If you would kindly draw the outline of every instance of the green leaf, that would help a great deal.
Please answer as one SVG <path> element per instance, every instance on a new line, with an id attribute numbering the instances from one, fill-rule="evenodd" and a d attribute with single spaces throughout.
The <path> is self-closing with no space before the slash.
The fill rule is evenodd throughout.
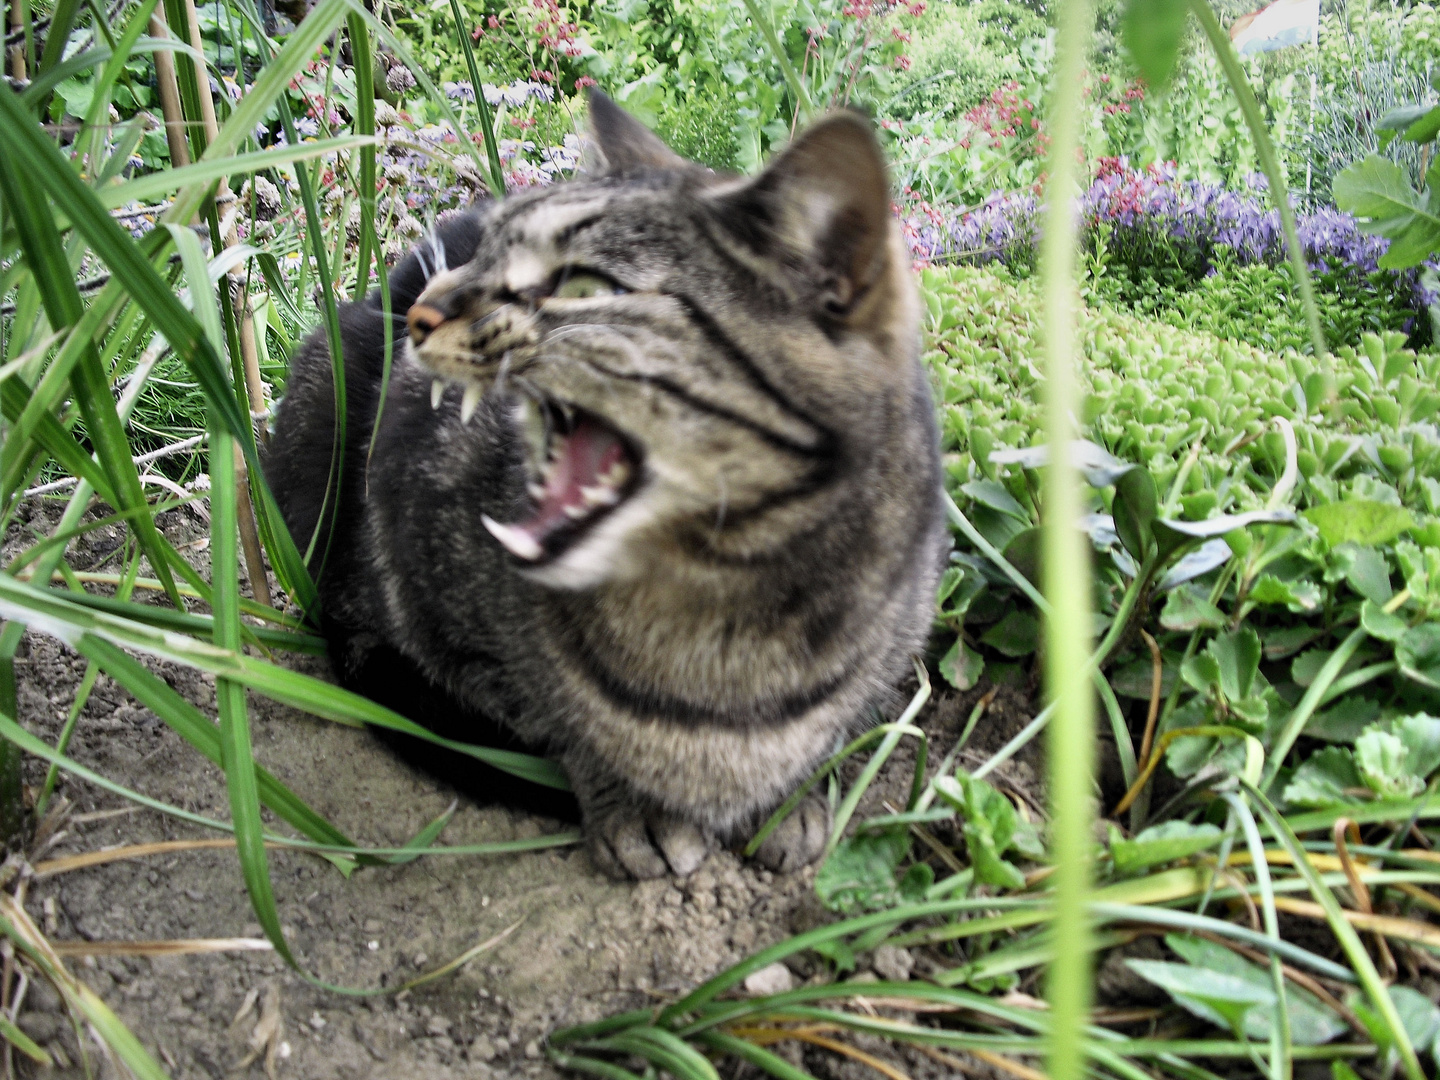
<path id="1" fill-rule="evenodd" d="M 1440 719 L 1424 713 L 1418 713 L 1392 721 L 1389 726 L 1390 730 L 1406 747 L 1406 771 L 1419 778 L 1426 779 L 1440 766 Z"/>
<path id="2" fill-rule="evenodd" d="M 1407 630 L 1396 645 L 1395 657 L 1400 672 L 1411 679 L 1433 689 L 1440 689 L 1440 623 L 1428 622 Z"/>
<path id="3" fill-rule="evenodd" d="M 956 808 L 964 818 L 963 830 L 976 881 L 1011 889 L 1024 887 L 1024 875 L 1001 856 L 1012 846 L 1019 818 L 1014 806 L 1009 799 L 985 782 L 962 773 L 954 777 L 942 776 L 935 779 L 935 789 L 941 798 Z"/>
<path id="4" fill-rule="evenodd" d="M 1410 774 L 1407 768 L 1407 747 L 1397 736 L 1372 727 L 1364 733 L 1355 742 L 1354 758 L 1363 782 L 1381 798 L 1408 798 L 1418 794 L 1425 786 L 1422 778 Z"/>
<path id="5" fill-rule="evenodd" d="M 1348 542 L 1366 546 L 1389 543 L 1416 524 L 1413 517 L 1406 508 L 1366 499 L 1351 499 L 1340 502 L 1326 504 L 1308 509 L 1301 515 L 1315 525 L 1326 542 L 1333 546 Z"/>
<path id="6" fill-rule="evenodd" d="M 1206 969 L 1238 978 L 1254 986 L 1270 989 L 1273 983 L 1270 970 L 1252 963 L 1220 944 L 1188 935 L 1173 934 L 1164 938 L 1168 947 L 1195 968 Z M 1325 1044 L 1349 1029 L 1339 1015 L 1304 988 L 1291 984 L 1286 987 L 1286 1007 L 1293 1044 L 1308 1046 Z M 1274 1006 L 1260 1003 L 1247 1013 L 1244 1023 L 1245 1034 L 1252 1040 L 1266 1041 L 1276 1021 Z"/>
<path id="7" fill-rule="evenodd" d="M 1149 867 L 1182 859 L 1217 846 L 1223 834 L 1219 828 L 1207 823 L 1193 824 L 1180 820 L 1173 820 L 1144 830 L 1133 839 L 1127 840 L 1112 826 L 1110 848 L 1115 870 L 1122 875 L 1129 875 Z"/>
<path id="8" fill-rule="evenodd" d="M 855 970 L 857 961 L 854 951 L 842 940 L 832 940 L 815 943 L 811 950 L 830 962 L 837 973 L 842 974 Z"/>
<path id="9" fill-rule="evenodd" d="M 1283 792 L 1284 801 L 1291 806 L 1312 809 L 1322 809 L 1330 806 L 1352 804 L 1358 801 L 1357 790 L 1365 787 L 1351 751 L 1332 745 L 1312 754 L 1296 771 Z"/>
<path id="10" fill-rule="evenodd" d="M 1376 154 L 1370 154 L 1363 160 L 1350 166 L 1337 175 L 1332 184 L 1332 196 L 1339 208 L 1357 217 L 1365 230 L 1389 238 L 1393 243 L 1379 262 L 1383 269 L 1403 269 L 1415 266 L 1440 249 L 1440 217 L 1427 209 L 1400 166 Z"/>
<path id="11" fill-rule="evenodd" d="M 1158 513 L 1158 498 L 1154 478 L 1143 468 L 1133 468 L 1119 477 L 1115 484 L 1115 495 L 1112 506 L 1116 532 L 1126 550 L 1137 560 L 1143 560 L 1149 552 L 1153 539 L 1152 527 Z"/>
<path id="12" fill-rule="evenodd" d="M 1245 1032 L 1247 1013 L 1259 1006 L 1269 1006 L 1273 1011 L 1276 1001 L 1275 992 L 1267 986 L 1253 984 L 1245 979 L 1215 971 L 1168 962 L 1128 959 L 1124 963 L 1143 978 L 1166 990 L 1177 1003 L 1200 1019 L 1235 1032 L 1238 1037 Z"/>
<path id="13" fill-rule="evenodd" d="M 1249 697 L 1252 684 L 1258 670 L 1262 649 L 1258 634 L 1247 626 L 1236 631 L 1216 636 L 1207 647 L 1207 651 L 1213 655 L 1218 663 L 1219 685 L 1226 698 L 1235 701 Z"/>
<path id="14" fill-rule="evenodd" d="M 984 670 L 985 663 L 980 654 L 966 645 L 962 639 L 958 638 L 939 662 L 938 666 L 940 673 L 952 687 L 960 691 L 968 690 L 975 686 Z"/>
<path id="15" fill-rule="evenodd" d="M 1009 657 L 1018 657 L 1031 654 L 1038 648 L 1040 640 L 1040 623 L 1030 612 L 1012 610 L 998 623 L 989 629 L 979 640 Z"/>
<path id="16" fill-rule="evenodd" d="M 1031 522 L 1030 516 L 1001 483 L 991 480 L 977 480 L 961 485 L 960 490 L 969 496 L 976 502 L 1014 518 L 1028 526 Z"/>
<path id="17" fill-rule="evenodd" d="M 1208 589 L 1197 589 L 1184 585 L 1173 590 L 1169 593 L 1160 615 L 1160 623 L 1163 628 L 1174 631 L 1191 631 L 1202 628 L 1211 629 L 1220 629 L 1227 623 L 1226 615 L 1208 601 Z"/>
<path id="18" fill-rule="evenodd" d="M 1315 714 L 1305 726 L 1304 733 L 1308 736 L 1330 742 L 1352 745 L 1366 727 L 1377 720 L 1380 714 L 1380 705 L 1372 699 L 1358 696 L 1349 696 L 1342 699 L 1329 709 Z"/>
<path id="19" fill-rule="evenodd" d="M 1158 88 L 1167 86 L 1175 70 L 1189 10 L 1184 0 L 1127 0 L 1122 17 L 1122 40 L 1127 51 L 1148 82 Z"/>
<path id="20" fill-rule="evenodd" d="M 895 871 L 910 849 L 909 833 L 904 828 L 882 833 L 867 833 L 842 839 L 817 872 L 815 882 L 816 895 L 828 910 L 840 913 L 850 913 L 862 910 L 884 910 L 902 901 Z"/>
<path id="21" fill-rule="evenodd" d="M 1415 104 L 1395 107 L 1383 115 L 1375 124 L 1377 130 L 1403 131 L 1411 126 L 1418 120 L 1430 113 L 1440 113 L 1440 109 L 1421 104 Z"/>
<path id="22" fill-rule="evenodd" d="M 1398 642 L 1403 638 L 1409 628 L 1405 620 L 1397 615 L 1385 612 L 1382 607 L 1367 599 L 1362 602 L 1360 617 L 1361 626 L 1373 637 L 1388 642 Z"/>
<path id="23" fill-rule="evenodd" d="M 1283 605 L 1295 614 L 1308 613 L 1317 610 L 1322 599 L 1322 593 L 1316 583 L 1306 580 L 1284 581 L 1271 574 L 1261 574 L 1252 587 L 1248 598 L 1259 604 Z"/>

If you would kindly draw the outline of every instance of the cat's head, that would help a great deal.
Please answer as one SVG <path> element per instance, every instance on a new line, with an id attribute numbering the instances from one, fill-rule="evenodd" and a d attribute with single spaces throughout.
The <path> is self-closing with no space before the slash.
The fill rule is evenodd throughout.
<path id="1" fill-rule="evenodd" d="M 720 177 L 677 156 L 641 124 L 597 92 L 591 98 L 590 133 L 605 167 L 589 177 L 495 203 L 484 212 L 479 246 L 470 263 L 435 274 L 409 313 L 408 359 L 436 378 L 436 403 L 448 382 L 466 386 L 461 414 L 467 423 L 483 394 L 502 402 L 527 447 L 528 497 L 501 520 L 484 524 L 537 581 L 575 589 L 641 573 L 671 554 L 719 565 L 783 557 L 787 544 L 815 522 L 911 426 L 919 316 L 906 252 L 892 219 L 885 165 L 867 120 L 841 111 L 812 124 L 754 178 Z"/>

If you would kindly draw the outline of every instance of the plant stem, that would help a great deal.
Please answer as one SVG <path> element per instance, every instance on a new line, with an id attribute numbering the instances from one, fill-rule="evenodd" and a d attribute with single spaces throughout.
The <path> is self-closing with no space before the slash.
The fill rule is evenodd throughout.
<path id="1" fill-rule="evenodd" d="M 1298 236 L 1294 212 L 1290 204 L 1286 182 L 1256 98 L 1227 34 L 1208 0 L 1189 0 L 1191 9 L 1198 19 L 1236 97 L 1244 116 L 1263 171 L 1267 180 L 1271 199 L 1279 214 L 1289 257 L 1304 308 L 1314 353 L 1328 375 L 1329 355 L 1321 325 L 1311 277 Z"/>
<path id="2" fill-rule="evenodd" d="M 1284 759 L 1349 659 L 1368 636 L 1364 628 L 1355 628 L 1331 655 L 1322 667 L 1298 704 L 1287 718 L 1270 749 L 1260 785 L 1261 790 L 1268 790 L 1283 763 Z"/>
<path id="3" fill-rule="evenodd" d="M 455 21 L 457 34 L 463 51 L 475 96 L 476 105 L 490 173 L 486 179 L 492 195 L 496 200 L 504 199 L 506 192 L 504 176 L 489 105 L 485 98 L 479 71 L 458 0 L 450 0 L 452 15 Z"/>
<path id="4" fill-rule="evenodd" d="M 814 112 L 814 107 L 803 81 L 795 70 L 771 21 L 759 8 L 756 0 L 743 0 L 750 17 L 763 36 L 771 52 L 781 69 L 787 84 L 796 98 L 799 119 L 802 123 L 809 120 Z"/>
<path id="5" fill-rule="evenodd" d="M 1045 406 L 1051 466 L 1045 477 L 1046 520 L 1043 536 L 1045 591 L 1054 612 L 1046 624 L 1045 678 L 1056 713 L 1048 733 L 1052 809 L 1052 854 L 1055 865 L 1055 935 L 1068 946 L 1059 951 L 1048 973 L 1047 994 L 1052 1022 L 1048 1050 L 1048 1075 L 1055 1080 L 1079 1080 L 1087 1071 L 1085 1029 L 1091 993 L 1091 932 L 1087 904 L 1090 886 L 1093 807 L 1091 795 L 1095 733 L 1094 698 L 1090 688 L 1090 568 L 1083 535 L 1071 524 L 1080 517 L 1080 479 L 1070 461 L 1075 432 L 1076 396 L 1074 365 L 1078 298 L 1074 273 L 1076 226 L 1077 155 L 1081 122 L 1079 87 L 1093 32 L 1094 10 L 1090 0 L 1071 0 L 1060 8 L 1053 94 L 1049 110 L 1052 135 L 1041 258 L 1046 348 Z"/>

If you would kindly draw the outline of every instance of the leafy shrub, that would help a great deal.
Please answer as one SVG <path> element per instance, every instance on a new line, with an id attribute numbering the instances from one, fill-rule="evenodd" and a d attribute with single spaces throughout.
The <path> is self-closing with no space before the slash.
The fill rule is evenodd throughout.
<path id="1" fill-rule="evenodd" d="M 1108 620 L 1142 559 L 1123 516 L 1134 491 L 1113 486 L 1127 463 L 1140 466 L 1156 493 L 1150 516 L 1178 536 L 1212 533 L 1186 568 L 1176 564 L 1158 583 L 1136 618 L 1157 628 L 1168 697 L 1160 732 L 1220 722 L 1257 738 L 1272 754 L 1290 749 L 1281 732 L 1298 716 L 1308 737 L 1324 741 L 1370 740 L 1352 756 L 1315 758 L 1278 780 L 1292 806 L 1348 804 L 1369 787 L 1383 795 L 1410 790 L 1440 762 L 1384 755 L 1394 728 L 1418 725 L 1417 713 L 1440 714 L 1440 444 L 1440 356 L 1409 353 L 1400 334 L 1365 335 L 1360 349 L 1342 348 L 1332 359 L 1336 401 L 1326 404 L 1326 377 L 1299 353 L 1283 356 L 1099 307 L 1081 313 L 1083 433 L 1115 468 L 1086 491 L 1097 564 L 1096 609 Z M 977 531 L 1029 576 L 1035 574 L 1031 529 L 1045 516 L 1033 449 L 1044 440 L 1039 388 L 1043 359 L 1037 283 L 1008 281 L 985 269 L 926 270 L 931 348 L 927 354 L 939 400 L 948 489 Z M 942 596 L 942 622 L 964 633 L 965 663 L 941 664 L 942 673 L 969 686 L 985 671 L 1000 679 L 1021 675 L 1038 642 L 1018 624 L 1031 617 L 1010 582 L 963 544 Z M 1169 745 L 1171 771 L 1190 777 L 1208 761 L 1234 771 L 1240 742 L 1186 736 Z M 1119 696 L 1147 700 L 1151 692 L 1151 655 L 1122 644 L 1109 678 Z M 1324 679 L 1360 672 L 1322 708 L 1321 668 L 1342 649 Z M 1299 513 L 1287 523 L 1240 526 L 1246 511 L 1284 518 L 1289 506 Z M 1426 720 L 1419 749 L 1440 737 L 1436 722 Z M 1276 418 L 1294 434 L 1292 450 Z"/>
<path id="2" fill-rule="evenodd" d="M 983 101 L 996 87 L 1022 73 L 1017 43 L 1046 34 L 1045 22 L 1029 10 L 1003 0 L 984 0 L 974 5 L 934 4 L 915 25 L 909 50 L 911 83 L 888 107 L 895 117 L 910 119 L 923 114 L 953 120 Z"/>
<path id="3" fill-rule="evenodd" d="M 1181 321 L 1187 325 L 1236 329 L 1241 339 L 1280 348 L 1291 341 L 1304 348 L 1303 318 L 1293 305 L 1283 308 L 1295 317 L 1279 335 L 1270 327 L 1244 327 L 1241 302 L 1258 300 L 1283 285 L 1285 253 L 1277 212 L 1265 208 L 1259 180 L 1246 192 L 1177 179 L 1174 165 L 1136 170 L 1123 160 L 1106 160 L 1081 201 L 1087 256 L 1101 296 L 1154 313 L 1177 304 L 1179 296 L 1199 289 L 1199 295 L 1186 301 Z M 1431 295 L 1417 270 L 1393 271 L 1378 268 L 1388 241 L 1365 235 L 1349 215 L 1328 208 L 1299 216 L 1299 236 L 1317 280 L 1333 342 L 1357 345 L 1363 331 L 1404 330 L 1417 346 L 1429 340 Z M 995 194 L 980 207 L 951 217 L 934 211 L 909 213 L 905 223 L 912 249 L 922 261 L 949 260 L 981 264 L 998 260 L 1022 276 L 1034 265 L 1040 202 L 1028 193 Z M 1207 280 L 1231 268 L 1255 266 L 1272 271 L 1218 281 Z M 1214 303 L 1213 325 L 1205 312 L 1207 299 Z"/>

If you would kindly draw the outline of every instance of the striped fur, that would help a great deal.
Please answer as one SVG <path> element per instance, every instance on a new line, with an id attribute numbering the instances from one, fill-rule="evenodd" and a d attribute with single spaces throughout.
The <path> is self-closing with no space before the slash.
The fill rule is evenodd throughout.
<path id="1" fill-rule="evenodd" d="M 691 870 L 714 839 L 741 839 L 843 739 L 870 723 L 926 640 L 947 532 L 938 511 L 939 465 L 930 394 L 918 354 L 918 306 L 906 253 L 890 218 L 884 166 L 866 122 L 847 112 L 819 121 L 755 179 L 719 178 L 672 155 L 653 135 L 597 94 L 590 126 L 608 167 L 591 178 L 481 206 L 448 224 L 391 274 L 393 310 L 427 312 L 426 332 L 407 341 L 395 323 L 395 363 L 372 456 L 365 457 L 380 390 L 385 325 L 376 296 L 344 310 L 348 437 L 338 511 L 314 547 L 327 631 L 341 679 L 369 688 L 413 674 L 452 707 L 414 718 L 463 739 L 482 715 L 560 757 L 573 782 L 596 859 L 609 870 L 642 876 Z M 636 473 L 622 501 L 532 562 L 504 550 L 485 525 L 521 521 L 537 506 L 537 414 L 545 423 L 581 425 L 622 439 Z M 321 521 L 333 438 L 333 396 L 327 347 L 318 335 L 296 357 L 266 468 L 295 541 L 305 548 Z M 818 855 L 824 814 L 813 806 L 764 853 L 768 863 L 789 869 Z M 557 297 L 580 274 L 613 284 L 612 295 Z"/>

